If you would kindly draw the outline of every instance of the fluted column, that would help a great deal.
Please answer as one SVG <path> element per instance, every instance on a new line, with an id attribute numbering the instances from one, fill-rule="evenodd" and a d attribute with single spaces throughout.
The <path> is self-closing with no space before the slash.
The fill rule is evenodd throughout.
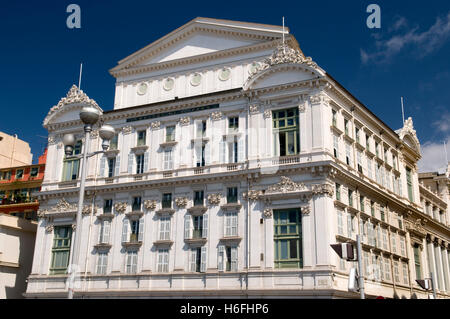
<path id="1" fill-rule="evenodd" d="M 450 273 L 448 259 L 448 253 L 446 248 L 441 248 L 442 258 L 443 263 L 443 267 L 444 279 L 447 293 L 448 292 L 450 292 L 450 277 L 449 279 Z"/>
<path id="2" fill-rule="evenodd" d="M 429 273 L 433 272 L 432 273 L 434 274 L 434 278 L 437 278 L 437 274 L 435 260 L 433 243 L 431 242 L 427 242 L 427 256 L 429 268 Z M 437 283 L 433 283 L 436 285 L 437 285 Z"/>

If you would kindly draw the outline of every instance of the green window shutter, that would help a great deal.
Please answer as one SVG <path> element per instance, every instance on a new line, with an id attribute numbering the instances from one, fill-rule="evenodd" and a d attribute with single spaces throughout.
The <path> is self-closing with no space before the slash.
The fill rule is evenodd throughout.
<path id="1" fill-rule="evenodd" d="M 203 219 L 202 224 L 203 222 L 202 229 L 202 238 L 207 238 L 208 236 L 208 214 L 205 213 L 203 216 Z"/>
<path id="2" fill-rule="evenodd" d="M 142 216 L 139 220 L 139 228 L 138 237 L 138 241 L 141 242 L 143 241 L 144 227 L 144 219 Z"/>
<path id="3" fill-rule="evenodd" d="M 195 248 L 190 250 L 189 259 L 189 263 L 190 267 L 189 271 L 191 272 L 195 272 L 196 271 L 196 267 L 197 249 Z"/>
<path id="4" fill-rule="evenodd" d="M 237 247 L 232 247 L 231 250 L 231 271 L 237 271 L 237 264 L 238 258 L 237 251 Z"/>
<path id="5" fill-rule="evenodd" d="M 123 221 L 122 234 L 122 242 L 128 242 L 129 240 L 129 220 L 126 218 L 125 217 Z"/>
<path id="6" fill-rule="evenodd" d="M 192 237 L 192 231 L 191 222 L 192 216 L 190 214 L 186 214 L 185 217 L 185 227 L 184 238 L 187 239 L 191 239 Z"/>
<path id="7" fill-rule="evenodd" d="M 218 248 L 218 271 L 223 272 L 224 270 L 224 265 L 225 251 L 225 247 L 223 245 L 219 245 Z"/>

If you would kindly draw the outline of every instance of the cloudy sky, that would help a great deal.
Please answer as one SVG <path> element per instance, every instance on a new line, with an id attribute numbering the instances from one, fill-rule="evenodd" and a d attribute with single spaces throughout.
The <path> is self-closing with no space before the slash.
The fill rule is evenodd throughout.
<path id="1" fill-rule="evenodd" d="M 281 25 L 282 15 L 304 52 L 321 66 L 394 130 L 402 126 L 400 96 L 404 97 L 405 117 L 412 117 L 421 145 L 423 158 L 419 163 L 420 170 L 435 171 L 445 166 L 444 141 L 450 154 L 450 2 L 446 0 L 410 1 L 363 1 L 359 0 L 337 1 L 240 1 L 232 0 L 219 2 L 207 1 L 93 1 L 64 0 L 56 1 L 43 0 L 28 3 L 21 1 L 2 1 L 0 5 L 0 29 L 2 67 L 0 131 L 17 135 L 31 144 L 35 162 L 45 146 L 47 133 L 42 127 L 42 122 L 50 108 L 57 103 L 78 80 L 79 66 L 83 61 L 83 76 L 82 89 L 105 110 L 113 109 L 114 79 L 108 72 L 118 61 L 198 16 Z M 66 8 L 71 2 L 81 6 L 81 29 L 68 29 Z M 367 16 L 366 8 L 373 2 L 381 7 L 381 29 L 369 29 L 366 24 Z"/>

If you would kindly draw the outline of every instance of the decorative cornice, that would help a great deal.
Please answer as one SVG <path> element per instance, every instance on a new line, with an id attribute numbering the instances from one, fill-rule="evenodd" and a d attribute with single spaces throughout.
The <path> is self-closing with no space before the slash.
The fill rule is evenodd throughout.
<path id="1" fill-rule="evenodd" d="M 207 197 L 208 202 L 212 205 L 216 205 L 220 204 L 221 200 L 221 195 L 220 193 L 217 193 L 213 194 L 209 194 Z"/>
<path id="2" fill-rule="evenodd" d="M 40 208 L 38 211 L 38 215 L 43 218 L 46 217 L 57 214 L 76 213 L 78 205 L 76 204 L 69 204 L 63 197 L 56 205 L 48 209 L 46 209 Z"/>

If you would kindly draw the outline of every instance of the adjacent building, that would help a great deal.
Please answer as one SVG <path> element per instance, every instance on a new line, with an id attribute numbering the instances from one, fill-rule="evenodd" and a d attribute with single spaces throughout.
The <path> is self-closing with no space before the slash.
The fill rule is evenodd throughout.
<path id="1" fill-rule="evenodd" d="M 355 263 L 340 260 L 329 245 L 338 242 L 354 242 L 357 234 L 363 237 L 363 272 L 367 297 L 427 298 L 428 294 L 415 283 L 415 279 L 427 277 L 427 238 L 438 238 L 439 257 L 448 253 L 450 237 L 448 203 L 448 178 L 439 189 L 442 195 L 430 194 L 419 182 L 417 162 L 420 158 L 420 145 L 410 118 L 398 132 L 389 127 L 301 50 L 294 36 L 280 26 L 203 18 L 197 18 L 122 60 L 110 72 L 116 79 L 114 108 L 103 113 L 102 120 L 115 127 L 117 133 L 108 152 L 89 158 L 87 166 L 86 194 L 81 225 L 75 225 L 79 185 L 80 160 L 65 157 L 62 137 L 67 133 L 74 133 L 78 140 L 74 153 L 81 154 L 85 144 L 79 112 L 86 104 L 102 110 L 96 102 L 75 86 L 49 112 L 42 125 L 49 131 L 48 158 L 41 192 L 36 247 L 26 295 L 30 298 L 61 298 L 67 295 L 67 269 L 70 263 L 76 263 L 75 297 L 219 297 L 359 298 L 359 294 L 347 290 L 348 274 Z M 74 227 L 82 236 L 80 261 L 70 261 Z M 444 216 L 437 221 L 423 210 L 421 196 L 443 211 Z M 90 152 L 101 150 L 101 142 L 96 131 L 91 134 Z M 443 279 L 437 297 L 448 298 L 450 290 Z M 438 263 L 443 278 L 449 278 L 448 265 L 439 258 Z"/>
<path id="2" fill-rule="evenodd" d="M 18 139 L 17 133 L 13 136 L 7 134 L 3 132 L 0 132 L 0 168 L 20 166 L 29 165 L 32 163 L 32 156 L 30 147 L 28 143 L 22 140 Z"/>

